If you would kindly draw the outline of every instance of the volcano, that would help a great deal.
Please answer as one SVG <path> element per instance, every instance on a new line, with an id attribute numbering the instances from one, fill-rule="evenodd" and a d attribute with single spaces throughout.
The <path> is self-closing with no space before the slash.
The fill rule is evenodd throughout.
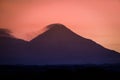
<path id="1" fill-rule="evenodd" d="M 119 53 L 112 50 L 107 49 L 93 41 L 89 39 L 87 39 L 83 37 L 76 34 L 69 29 L 65 26 L 62 24 L 52 24 L 47 26 L 48 30 L 42 34 L 38 36 L 30 42 L 31 50 L 32 54 L 37 55 L 35 58 L 36 60 L 35 62 L 42 64 L 107 64 L 120 63 L 120 55 Z"/>
<path id="2" fill-rule="evenodd" d="M 84 38 L 85 37 L 80 36 L 73 32 L 65 26 L 62 24 L 51 24 L 46 27 L 48 30 L 42 34 L 39 35 L 35 38 L 29 42 L 19 39 L 17 39 L 13 37 L 8 34 L 6 36 L 6 33 L 2 33 L 0 37 L 0 64 L 22 64 L 27 65 L 25 64 L 32 65 L 53 65 L 68 64 L 72 65 L 73 64 L 111 64 L 116 64 L 120 63 L 120 55 L 118 52 L 105 48 L 92 40 Z"/>

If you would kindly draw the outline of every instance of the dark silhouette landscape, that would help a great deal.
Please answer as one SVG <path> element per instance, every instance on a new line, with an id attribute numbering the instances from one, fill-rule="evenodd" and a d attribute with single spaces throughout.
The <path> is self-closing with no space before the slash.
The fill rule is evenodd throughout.
<path id="1" fill-rule="evenodd" d="M 100 74 L 101 72 L 107 74 L 113 75 L 115 73 L 119 73 L 120 71 L 120 55 L 118 52 L 105 48 L 97 43 L 91 40 L 78 35 L 73 32 L 65 26 L 62 24 L 52 24 L 47 26 L 48 30 L 42 34 L 38 36 L 29 42 L 19 39 L 16 38 L 9 34 L 9 30 L 5 29 L 0 29 L 0 72 L 8 72 L 6 73 L 23 71 L 26 72 L 32 72 L 37 73 L 52 72 L 55 74 L 57 70 L 57 72 L 61 72 L 65 74 L 70 73 L 70 75 L 73 75 L 73 73 L 85 74 L 88 73 L 94 73 L 94 74 L 98 73 Z M 76 75 L 74 75 L 74 77 L 79 77 Z"/>

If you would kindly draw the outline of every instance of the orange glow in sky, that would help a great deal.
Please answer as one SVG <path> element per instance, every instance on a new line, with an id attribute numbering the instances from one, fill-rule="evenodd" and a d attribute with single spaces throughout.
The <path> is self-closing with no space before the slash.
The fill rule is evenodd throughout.
<path id="1" fill-rule="evenodd" d="M 107 48 L 118 51 L 120 52 L 120 7 L 120 1 L 118 0 L 0 0 L 0 28 L 5 28 L 10 29 L 13 33 L 13 35 L 17 37 L 28 41 L 32 39 L 46 30 L 45 27 L 46 26 L 53 23 L 61 23 L 65 25 L 70 29 L 76 33 L 82 36 L 93 40 Z"/>

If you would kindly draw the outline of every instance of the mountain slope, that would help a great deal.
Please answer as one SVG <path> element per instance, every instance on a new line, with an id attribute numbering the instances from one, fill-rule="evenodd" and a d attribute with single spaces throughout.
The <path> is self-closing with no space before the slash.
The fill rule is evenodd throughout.
<path id="1" fill-rule="evenodd" d="M 27 47 L 28 43 L 28 42 L 25 41 L 20 39 L 15 38 L 11 35 L 9 34 L 7 30 L 3 29 L 0 29 L 0 64 L 18 64 L 16 63 L 20 64 L 24 62 L 26 58 L 25 58 L 27 54 L 28 56 L 28 51 L 29 51 Z"/>
<path id="2" fill-rule="evenodd" d="M 30 42 L 31 50 L 32 53 L 36 55 L 36 56 L 33 57 L 36 59 L 35 63 L 38 64 L 105 64 L 105 63 L 109 64 L 116 63 L 120 63 L 120 54 L 117 53 L 117 52 L 110 50 L 107 49 L 98 44 L 93 41 L 82 37 L 74 33 L 66 27 L 64 25 L 60 24 L 52 24 L 47 26 L 48 30 L 49 31 L 47 31 L 41 35 L 40 35 L 34 39 Z"/>

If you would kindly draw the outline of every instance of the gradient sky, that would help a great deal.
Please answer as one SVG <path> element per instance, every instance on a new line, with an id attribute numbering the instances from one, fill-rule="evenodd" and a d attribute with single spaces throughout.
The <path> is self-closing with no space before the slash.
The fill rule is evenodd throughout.
<path id="1" fill-rule="evenodd" d="M 107 48 L 120 52 L 120 1 L 118 0 L 0 0 L 0 28 L 5 28 L 10 29 L 13 33 L 13 35 L 17 37 L 28 41 L 32 39 L 46 30 L 45 27 L 46 26 L 53 23 L 61 23 L 65 25 L 70 29 L 76 33 L 82 36 L 93 40 Z"/>

